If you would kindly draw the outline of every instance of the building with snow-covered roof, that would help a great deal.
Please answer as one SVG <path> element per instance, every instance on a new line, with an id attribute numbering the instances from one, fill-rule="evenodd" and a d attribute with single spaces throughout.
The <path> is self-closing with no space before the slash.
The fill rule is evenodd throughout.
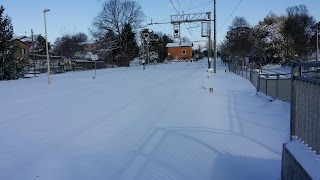
<path id="1" fill-rule="evenodd" d="M 32 39 L 31 39 L 26 36 L 19 36 L 13 35 L 12 41 L 14 45 L 14 58 L 19 59 L 28 59 L 30 47 L 32 46 Z"/>
<path id="2" fill-rule="evenodd" d="M 192 56 L 192 51 L 193 43 L 191 42 L 187 42 L 185 43 L 167 43 L 166 48 L 167 46 L 168 58 L 170 60 L 174 59 L 183 60 L 190 60 Z"/>

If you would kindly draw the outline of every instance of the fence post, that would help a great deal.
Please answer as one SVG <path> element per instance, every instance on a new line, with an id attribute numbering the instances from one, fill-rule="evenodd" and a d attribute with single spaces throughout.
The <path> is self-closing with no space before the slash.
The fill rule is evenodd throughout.
<path id="1" fill-rule="evenodd" d="M 241 75 L 243 78 L 243 72 L 245 67 L 243 65 L 241 68 Z"/>
<path id="2" fill-rule="evenodd" d="M 291 102 L 290 125 L 290 136 L 291 140 L 296 133 L 295 132 L 295 126 L 296 116 L 295 118 L 296 110 L 295 104 L 296 102 L 296 91 L 295 76 L 301 76 L 301 66 L 296 66 L 296 63 L 294 62 L 292 63 L 291 72 Z"/>
<path id="3" fill-rule="evenodd" d="M 247 65 L 245 69 L 246 71 L 246 79 L 248 79 L 247 74 L 248 68 Z"/>
<path id="4" fill-rule="evenodd" d="M 267 73 L 265 77 L 266 79 L 265 78 L 266 82 L 265 85 L 266 91 L 266 95 L 270 96 L 268 94 L 268 81 L 269 75 Z"/>
<path id="5" fill-rule="evenodd" d="M 277 74 L 276 77 L 276 98 L 279 99 L 279 74 Z"/>
<path id="6" fill-rule="evenodd" d="M 252 72 L 250 64 L 249 65 L 249 74 L 250 82 L 253 83 L 252 80 L 251 72 L 252 74 Z"/>
<path id="7" fill-rule="evenodd" d="M 260 90 L 260 72 L 258 72 L 257 75 L 257 92 L 261 91 Z"/>

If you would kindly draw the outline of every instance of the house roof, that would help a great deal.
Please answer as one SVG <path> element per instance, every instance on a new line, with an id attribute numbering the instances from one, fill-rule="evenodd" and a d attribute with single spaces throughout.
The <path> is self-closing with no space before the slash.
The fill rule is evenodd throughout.
<path id="1" fill-rule="evenodd" d="M 13 40 L 17 40 L 22 42 L 31 43 L 32 41 L 32 39 L 31 39 L 26 36 L 19 36 L 13 35 L 12 41 Z"/>
<path id="2" fill-rule="evenodd" d="M 192 47 L 193 45 L 193 43 L 191 42 L 187 42 L 185 43 L 167 43 L 166 47 L 168 48 L 169 47 Z"/>

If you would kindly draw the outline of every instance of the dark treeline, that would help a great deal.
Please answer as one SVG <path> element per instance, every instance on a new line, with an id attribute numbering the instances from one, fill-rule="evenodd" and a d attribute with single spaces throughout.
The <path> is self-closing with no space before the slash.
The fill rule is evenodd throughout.
<path id="1" fill-rule="evenodd" d="M 316 32 L 317 24 L 314 18 L 310 15 L 306 6 L 304 5 L 300 5 L 287 8 L 286 15 L 277 15 L 273 13 L 270 13 L 255 26 L 250 26 L 244 17 L 236 17 L 231 25 L 223 42 L 219 44 L 218 49 L 220 55 L 223 61 L 236 63 L 239 65 L 244 65 L 244 60 L 248 56 L 252 65 L 260 66 L 271 63 L 289 62 L 295 60 L 306 60 L 308 56 L 316 51 Z"/>

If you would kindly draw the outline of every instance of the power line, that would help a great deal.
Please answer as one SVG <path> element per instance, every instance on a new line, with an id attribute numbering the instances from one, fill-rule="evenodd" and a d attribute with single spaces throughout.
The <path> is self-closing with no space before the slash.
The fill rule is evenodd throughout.
<path id="1" fill-rule="evenodd" d="M 198 39 L 194 37 L 194 35 L 191 30 L 187 27 L 185 23 L 184 24 L 185 28 L 186 28 L 190 35 L 193 41 L 197 40 Z M 181 5 L 180 4 L 179 0 L 176 0 L 178 4 L 178 5 L 180 8 L 183 14 L 185 14 L 183 9 Z M 189 26 L 190 28 L 190 23 Z"/>
<path id="2" fill-rule="evenodd" d="M 169 19 L 171 18 L 169 17 L 170 18 L 166 18 L 162 20 L 158 21 L 160 23 Z"/>
<path id="3" fill-rule="evenodd" d="M 188 10 L 189 12 L 191 7 L 192 1 L 193 0 L 190 0 L 190 2 Z"/>
<path id="4" fill-rule="evenodd" d="M 170 0 L 171 3 L 174 8 L 179 15 L 180 15 L 180 13 L 175 6 L 175 4 L 171 1 L 173 0 Z"/>
<path id="5" fill-rule="evenodd" d="M 179 0 L 176 0 L 180 8 L 181 9 L 183 14 L 185 14 L 182 7 L 181 6 L 179 2 Z"/>
<path id="6" fill-rule="evenodd" d="M 188 11 L 187 11 L 185 12 L 189 12 L 189 11 L 195 9 L 204 5 L 206 5 L 210 3 L 211 1 L 212 0 L 206 2 L 191 8 L 190 7 Z M 155 22 L 157 23 L 161 23 L 162 22 L 170 19 L 170 17 L 166 18 L 165 18 L 161 20 Z M 174 6 L 174 5 L 171 1 L 172 6 Z M 179 11 L 178 14 L 180 14 Z M 190 5 L 191 7 L 191 2 Z"/>
<path id="7" fill-rule="evenodd" d="M 191 10 L 195 9 L 204 5 L 207 5 L 213 1 L 211 0 L 206 2 L 205 2 L 197 6 L 191 8 L 186 12 L 190 12 Z"/>
<path id="8" fill-rule="evenodd" d="M 203 12 L 207 7 L 208 9 L 208 6 L 206 6 L 199 12 Z"/>
<path id="9" fill-rule="evenodd" d="M 243 0 L 240 0 L 236 7 L 235 8 L 227 19 L 219 29 L 218 32 L 222 29 L 227 22 L 231 17 L 236 10 L 239 6 Z"/>

